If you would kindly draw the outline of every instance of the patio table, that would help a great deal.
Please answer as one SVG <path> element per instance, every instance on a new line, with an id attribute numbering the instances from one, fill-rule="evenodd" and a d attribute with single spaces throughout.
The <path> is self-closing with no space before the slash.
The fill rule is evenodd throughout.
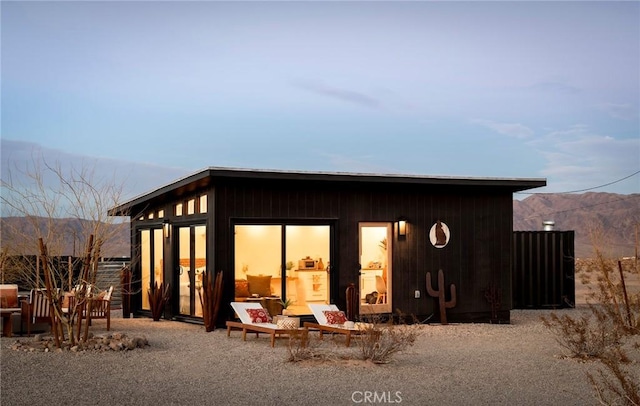
<path id="1" fill-rule="evenodd" d="M 22 308 L 0 308 L 0 314 L 2 318 L 2 335 L 5 337 L 12 337 L 12 322 L 11 315 L 15 313 L 20 313 Z"/>

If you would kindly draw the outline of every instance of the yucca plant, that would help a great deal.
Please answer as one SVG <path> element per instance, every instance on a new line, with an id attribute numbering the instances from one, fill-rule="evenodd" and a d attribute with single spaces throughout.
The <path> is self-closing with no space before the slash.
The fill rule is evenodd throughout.
<path id="1" fill-rule="evenodd" d="M 158 286 L 156 281 L 150 288 L 148 292 L 150 305 L 152 314 L 153 321 L 159 321 L 161 317 L 166 304 L 170 298 L 170 284 L 166 284 L 162 283 Z"/>

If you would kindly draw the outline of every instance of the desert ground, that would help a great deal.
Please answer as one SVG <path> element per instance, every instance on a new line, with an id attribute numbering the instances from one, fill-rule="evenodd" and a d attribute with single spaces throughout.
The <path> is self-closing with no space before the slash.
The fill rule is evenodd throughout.
<path id="1" fill-rule="evenodd" d="M 546 310 L 512 310 L 509 325 L 476 324 L 420 325 L 420 334 L 414 346 L 396 356 L 391 363 L 379 365 L 360 361 L 288 362 L 288 339 L 278 339 L 275 348 L 269 347 L 269 337 L 249 335 L 244 343 L 239 332 L 234 331 L 229 338 L 223 328 L 207 334 L 203 326 L 163 320 L 156 322 L 146 318 L 124 319 L 115 311 L 110 332 L 121 332 L 131 336 L 146 336 L 150 346 L 130 351 L 110 352 L 26 352 L 13 350 L 16 340 L 25 341 L 33 338 L 1 338 L 0 398 L 2 406 L 74 405 L 340 405 L 393 403 L 407 405 L 599 405 L 585 374 L 601 368 L 597 362 L 585 362 L 565 357 L 566 351 L 557 343 L 553 334 L 540 322 L 540 317 L 550 313 Z M 356 354 L 359 348 L 356 342 L 347 350 L 341 337 L 325 338 L 321 348 L 337 355 Z M 97 335 L 107 334 L 105 320 L 95 320 L 92 332 Z M 579 302 L 575 309 L 561 309 L 555 313 L 577 315 L 587 307 Z"/>

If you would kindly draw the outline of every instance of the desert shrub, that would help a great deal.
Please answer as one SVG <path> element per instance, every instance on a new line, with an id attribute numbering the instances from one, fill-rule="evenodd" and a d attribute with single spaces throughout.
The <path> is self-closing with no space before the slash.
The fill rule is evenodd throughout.
<path id="1" fill-rule="evenodd" d="M 419 324 L 402 324 L 394 325 L 392 317 L 386 322 L 382 322 L 379 316 L 370 316 L 362 329 L 362 333 L 358 337 L 359 354 L 362 360 L 368 360 L 374 363 L 381 364 L 391 362 L 393 358 L 396 354 L 405 350 L 413 345 L 421 330 Z M 399 311 L 397 319 L 401 321 L 406 319 Z"/>
<path id="2" fill-rule="evenodd" d="M 358 323 L 361 329 L 360 334 L 351 339 L 357 343 L 357 348 L 346 347 L 333 341 L 308 338 L 305 342 L 302 334 L 292 331 L 287 349 L 287 361 L 294 362 L 313 360 L 318 361 L 359 360 L 370 361 L 377 364 L 390 363 L 395 355 L 413 345 L 420 332 L 420 324 L 393 324 L 393 318 L 385 321 L 378 315 L 363 317 L 367 322 Z M 402 321 L 406 318 L 398 317 Z"/>
<path id="3" fill-rule="evenodd" d="M 287 361 L 292 362 L 296 362 L 310 360 L 324 360 L 330 358 L 326 352 L 321 349 L 322 343 L 317 339 L 312 339 L 298 330 L 294 329 L 289 332 L 289 341 L 287 347 Z"/>
<path id="4" fill-rule="evenodd" d="M 601 355 L 599 358 L 605 368 L 597 370 L 597 374 L 587 373 L 588 379 L 596 394 L 596 397 L 601 404 L 612 405 L 623 405 L 636 406 L 640 405 L 640 374 L 637 373 L 637 368 L 629 358 L 625 351 L 618 347 L 615 347 Z"/>
<path id="5" fill-rule="evenodd" d="M 547 317 L 541 317 L 542 321 L 545 326 L 554 332 L 555 339 L 561 346 L 569 351 L 570 356 L 583 359 L 590 359 L 597 358 L 603 355 L 609 347 L 616 345 L 619 341 L 620 335 L 614 323 L 604 317 L 601 312 L 599 316 L 590 317 L 583 315 L 579 317 L 572 317 L 568 315 L 559 316 L 553 312 Z"/>
<path id="6" fill-rule="evenodd" d="M 414 344 L 419 332 L 417 325 L 378 325 L 373 324 L 363 329 L 363 334 L 360 335 L 358 342 L 360 350 L 361 359 L 380 364 L 391 362 L 393 357 L 398 353 L 405 350 Z"/>
<path id="7" fill-rule="evenodd" d="M 640 406 L 640 370 L 637 357 L 634 362 L 627 352 L 632 351 L 638 356 L 640 348 L 639 343 L 631 344 L 640 334 L 640 292 L 629 291 L 625 283 L 626 276 L 639 271 L 628 261 L 625 268 L 624 262 L 607 259 L 601 250 L 595 247 L 595 258 L 577 263 L 577 271 L 583 282 L 596 278 L 596 288 L 591 288 L 587 298 L 589 316 L 572 317 L 567 315 L 560 317 L 553 313 L 547 318 L 542 317 L 544 325 L 553 331 L 559 344 L 570 351 L 573 356 L 600 360 L 602 367 L 594 374 L 588 373 L 587 377 L 595 391 L 596 397 L 600 403 L 610 405 L 631 405 Z"/>

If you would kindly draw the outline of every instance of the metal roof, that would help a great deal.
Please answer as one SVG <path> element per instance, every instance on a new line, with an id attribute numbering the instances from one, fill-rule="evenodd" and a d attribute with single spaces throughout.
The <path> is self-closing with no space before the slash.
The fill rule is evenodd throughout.
<path id="1" fill-rule="evenodd" d="M 215 179 L 227 179 L 236 178 L 274 180 L 298 180 L 324 182 L 359 182 L 383 184 L 430 185 L 436 185 L 488 187 L 497 187 L 506 189 L 514 192 L 546 186 L 546 178 L 513 178 L 479 177 L 438 176 L 428 175 L 359 173 L 351 172 L 327 172 L 237 168 L 223 167 L 209 167 L 186 176 L 161 187 L 133 198 L 109 210 L 109 215 L 117 215 L 124 212 L 133 207 L 176 190 L 185 188 L 194 189 L 207 186 L 213 183 Z"/>

